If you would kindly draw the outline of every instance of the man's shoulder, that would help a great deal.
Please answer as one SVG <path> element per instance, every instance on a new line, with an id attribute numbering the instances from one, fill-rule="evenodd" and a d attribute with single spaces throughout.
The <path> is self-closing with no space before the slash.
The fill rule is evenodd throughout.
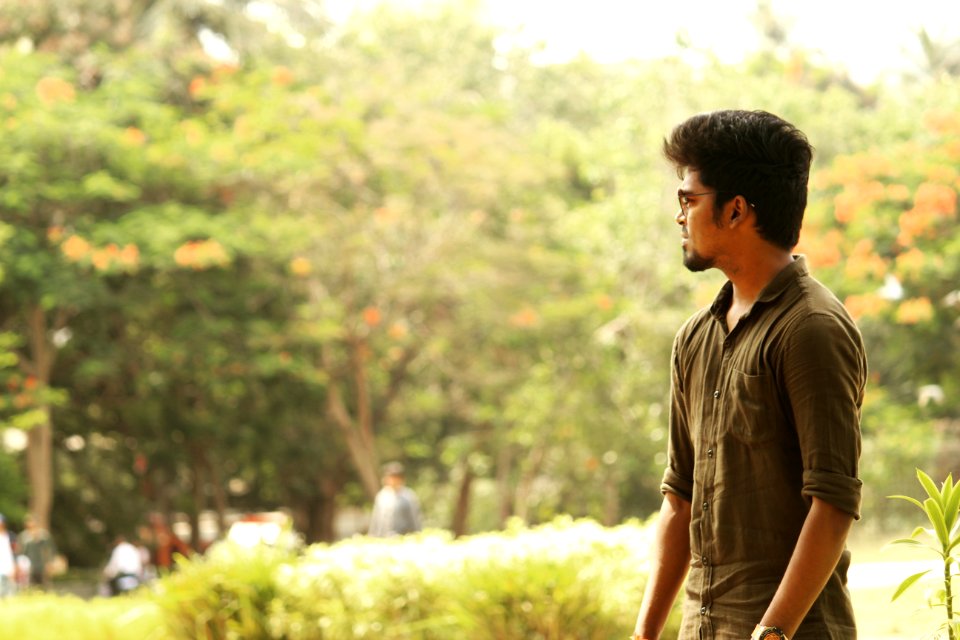
<path id="1" fill-rule="evenodd" d="M 808 275 L 800 280 L 798 294 L 793 302 L 793 313 L 788 315 L 794 321 L 790 324 L 797 325 L 821 324 L 825 321 L 829 324 L 838 323 L 856 331 L 856 325 L 843 303 L 833 291 L 814 277 Z"/>

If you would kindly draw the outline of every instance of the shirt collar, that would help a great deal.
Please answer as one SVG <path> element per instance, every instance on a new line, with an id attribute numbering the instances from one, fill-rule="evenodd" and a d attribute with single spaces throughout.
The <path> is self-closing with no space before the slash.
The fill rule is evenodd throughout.
<path id="1" fill-rule="evenodd" d="M 809 274 L 804 255 L 794 255 L 794 260 L 780 271 L 761 291 L 756 302 L 770 302 L 776 299 L 798 279 Z M 725 322 L 725 316 L 729 306 L 733 291 L 733 284 L 728 280 L 721 289 L 710 307 L 709 311 L 717 320 Z"/>

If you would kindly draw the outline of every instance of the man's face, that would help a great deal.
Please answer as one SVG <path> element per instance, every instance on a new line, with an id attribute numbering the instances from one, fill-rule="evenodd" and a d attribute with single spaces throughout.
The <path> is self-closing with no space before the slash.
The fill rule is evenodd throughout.
<path id="1" fill-rule="evenodd" d="M 687 170 L 678 190 L 679 208 L 676 215 L 676 221 L 681 227 L 681 244 L 684 266 L 694 272 L 704 271 L 715 266 L 720 229 L 716 223 L 714 218 L 716 190 L 705 186 L 700 182 L 698 170 Z"/>

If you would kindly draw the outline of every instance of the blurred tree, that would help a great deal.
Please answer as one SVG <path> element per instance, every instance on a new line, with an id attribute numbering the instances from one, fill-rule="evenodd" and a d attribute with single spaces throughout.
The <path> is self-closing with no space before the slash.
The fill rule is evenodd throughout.
<path id="1" fill-rule="evenodd" d="M 242 59 L 278 52 L 305 39 L 320 36 L 330 25 L 323 11 L 323 3 L 317 0 L 111 0 L 59 0 L 55 1 L 11 0 L 0 5 L 0 43 L 11 43 L 45 52 L 53 52 L 81 67 L 87 67 L 91 59 L 91 51 L 103 46 L 116 52 L 132 48 L 146 48 L 171 58 L 213 47 L 218 53 Z"/>

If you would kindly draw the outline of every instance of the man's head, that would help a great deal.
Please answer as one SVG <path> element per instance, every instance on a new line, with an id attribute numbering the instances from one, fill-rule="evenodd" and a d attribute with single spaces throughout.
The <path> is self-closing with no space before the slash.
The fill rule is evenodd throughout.
<path id="1" fill-rule="evenodd" d="M 718 224 L 723 204 L 740 195 L 751 205 L 756 214 L 756 228 L 762 238 L 781 249 L 790 250 L 797 244 L 807 199 L 807 186 L 813 150 L 803 133 L 791 124 L 772 114 L 762 111 L 725 110 L 696 115 L 677 126 L 664 142 L 664 154 L 676 167 L 681 178 L 689 171 L 697 171 L 702 185 L 716 192 L 714 212 Z"/>
<path id="2" fill-rule="evenodd" d="M 384 465 L 382 470 L 383 484 L 395 488 L 403 485 L 405 481 L 405 470 L 403 465 L 398 462 L 391 462 Z"/>

